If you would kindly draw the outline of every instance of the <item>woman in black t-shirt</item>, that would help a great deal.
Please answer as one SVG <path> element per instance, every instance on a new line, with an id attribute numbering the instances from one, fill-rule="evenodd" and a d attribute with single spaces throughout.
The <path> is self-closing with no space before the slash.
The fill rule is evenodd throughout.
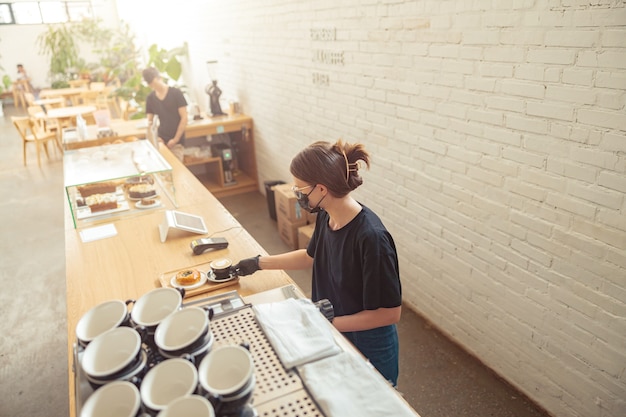
<path id="1" fill-rule="evenodd" d="M 358 173 L 360 160 L 369 168 L 369 155 L 361 144 L 338 143 L 317 142 L 304 149 L 292 160 L 290 168 L 295 184 L 293 189 L 300 204 L 306 211 L 318 213 L 315 229 L 307 249 L 296 250 L 284 254 L 243 259 L 235 267 L 241 275 L 248 275 L 260 269 L 285 269 L 290 270 L 312 268 L 312 300 L 316 301 L 326 298 L 333 304 L 335 315 L 333 325 L 341 332 L 366 356 L 379 372 L 395 386 L 398 378 L 398 339 L 396 326 L 401 314 L 401 288 L 396 248 L 392 237 L 374 212 L 358 202 L 349 194 L 364 182 Z"/>

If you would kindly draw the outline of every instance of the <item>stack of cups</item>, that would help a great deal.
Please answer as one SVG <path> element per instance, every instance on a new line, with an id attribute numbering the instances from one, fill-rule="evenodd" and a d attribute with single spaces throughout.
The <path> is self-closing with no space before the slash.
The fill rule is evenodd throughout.
<path id="1" fill-rule="evenodd" d="M 85 349 L 80 363 L 83 373 L 94 390 L 81 409 L 81 417 L 121 416 L 126 417 L 152 416 L 167 417 L 184 415 L 188 417 L 207 417 L 241 415 L 248 411 L 255 384 L 253 359 L 247 345 L 224 345 L 213 349 L 214 337 L 210 327 L 213 311 L 209 308 L 191 307 L 181 308 L 184 294 L 173 288 L 158 288 L 147 293 L 136 301 L 130 300 L 126 302 L 115 300 L 100 304 L 86 313 L 77 324 L 76 334 L 80 345 Z M 151 360 L 150 351 L 156 351 L 155 360 Z M 128 306 L 132 301 L 134 305 L 129 314 Z"/>

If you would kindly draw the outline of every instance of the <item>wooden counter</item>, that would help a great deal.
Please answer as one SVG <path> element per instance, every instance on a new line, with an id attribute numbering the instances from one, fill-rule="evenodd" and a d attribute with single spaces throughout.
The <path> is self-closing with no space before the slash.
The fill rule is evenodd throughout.
<path id="1" fill-rule="evenodd" d="M 178 210 L 202 216 L 205 220 L 210 235 L 222 236 L 228 239 L 229 247 L 223 250 L 210 252 L 197 256 L 192 255 L 189 245 L 190 241 L 201 236 L 182 232 L 170 233 L 165 243 L 160 242 L 158 228 L 164 214 L 163 210 L 149 210 L 144 214 L 110 222 L 117 228 L 117 236 L 83 244 L 78 229 L 74 229 L 70 209 L 66 202 L 65 215 L 66 281 L 67 287 L 67 323 L 68 345 L 70 416 L 75 416 L 76 408 L 74 386 L 74 374 L 71 368 L 74 361 L 73 348 L 76 324 L 84 313 L 99 303 L 113 299 L 134 299 L 159 286 L 158 279 L 161 273 L 208 262 L 217 258 L 229 258 L 236 262 L 240 259 L 266 253 L 263 249 L 222 205 L 166 147 L 161 146 L 160 151 L 173 168 L 177 198 L 179 206 Z M 235 290 L 243 297 L 294 283 L 284 271 L 260 271 L 251 276 L 241 278 L 237 284 L 198 297 Z"/>
<path id="2" fill-rule="evenodd" d="M 129 138 L 146 138 L 147 128 L 143 124 L 143 120 L 133 120 L 111 119 L 109 128 L 115 133 L 111 136 L 98 138 L 98 125 L 87 125 L 87 137 L 82 140 L 78 140 L 78 134 L 75 128 L 64 129 L 62 137 L 63 146 L 65 150 L 70 150 L 88 147 L 98 146 L 111 143 L 120 140 L 125 141 Z"/>
<path id="3" fill-rule="evenodd" d="M 69 380 L 69 408 L 71 417 L 76 417 L 75 375 L 72 367 L 74 359 L 75 328 L 80 318 L 91 308 L 103 302 L 114 299 L 122 300 L 137 299 L 149 291 L 160 286 L 159 279 L 161 274 L 208 262 L 218 258 L 229 258 L 235 262 L 243 258 L 267 253 L 204 186 L 165 146 L 161 144 L 160 152 L 172 167 L 179 206 L 178 210 L 202 216 L 211 235 L 226 237 L 229 242 L 229 248 L 194 256 L 189 245 L 190 241 L 201 236 L 182 232 L 170 233 L 165 243 L 160 242 L 158 227 L 164 216 L 164 210 L 148 210 L 143 214 L 111 221 L 117 231 L 116 236 L 87 243 L 81 242 L 80 229 L 74 229 L 70 208 L 66 203 L 65 214 L 66 282 L 67 286 L 67 321 Z M 191 298 L 186 298 L 185 302 L 235 290 L 243 297 L 260 300 L 265 298 L 265 303 L 283 297 L 284 286 L 289 286 L 301 296 L 298 287 L 284 271 L 259 271 L 250 276 L 242 277 L 236 284 Z M 389 395 L 396 396 L 406 405 L 409 415 L 419 416 L 392 387 L 388 385 Z M 336 339 L 344 351 L 354 349 L 333 327 Z M 372 367 L 372 377 L 383 379 Z M 270 401 L 261 405 L 272 408 L 275 403 Z"/>

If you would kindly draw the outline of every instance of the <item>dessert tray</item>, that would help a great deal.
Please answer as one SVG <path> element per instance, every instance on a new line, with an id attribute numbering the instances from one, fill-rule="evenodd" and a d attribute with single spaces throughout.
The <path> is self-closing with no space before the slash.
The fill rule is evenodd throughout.
<path id="1" fill-rule="evenodd" d="M 213 273 L 209 265 L 211 261 L 193 266 L 165 272 L 159 276 L 159 281 L 162 287 L 179 288 L 185 288 L 185 298 L 190 297 L 209 292 L 222 288 L 237 284 L 239 281 L 239 277 L 235 276 L 221 281 L 215 280 Z M 196 269 L 200 272 L 202 276 L 201 280 L 202 284 L 197 286 L 195 284 L 191 286 L 183 286 L 175 285 L 175 277 L 178 272 L 187 269 Z"/>
<path id="2" fill-rule="evenodd" d="M 76 210 L 76 218 L 80 220 L 89 218 L 98 217 L 125 211 L 129 210 L 130 208 L 129 204 L 125 197 L 124 193 L 121 187 L 116 187 L 116 193 L 118 207 L 114 209 L 104 210 L 95 212 L 91 212 L 89 206 L 78 206 Z M 76 198 L 80 197 L 80 193 L 76 192 Z"/>

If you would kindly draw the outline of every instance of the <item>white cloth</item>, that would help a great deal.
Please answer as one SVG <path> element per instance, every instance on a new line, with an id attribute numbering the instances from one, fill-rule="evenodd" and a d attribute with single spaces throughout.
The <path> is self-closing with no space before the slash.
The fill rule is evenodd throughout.
<path id="1" fill-rule="evenodd" d="M 344 352 L 340 354 L 297 367 L 301 378 L 310 393 L 327 417 L 344 417 L 348 416 L 371 417 L 382 417 L 387 416 L 400 417 L 420 417 L 399 395 L 399 394 L 377 371 L 362 358 L 351 352 Z"/>
<path id="2" fill-rule="evenodd" d="M 289 369 L 302 364 L 339 353 L 341 350 L 334 340 L 331 325 L 310 300 L 300 299 L 289 299 L 277 302 L 255 305 L 253 306 L 257 319 L 265 334 L 285 368 Z"/>

